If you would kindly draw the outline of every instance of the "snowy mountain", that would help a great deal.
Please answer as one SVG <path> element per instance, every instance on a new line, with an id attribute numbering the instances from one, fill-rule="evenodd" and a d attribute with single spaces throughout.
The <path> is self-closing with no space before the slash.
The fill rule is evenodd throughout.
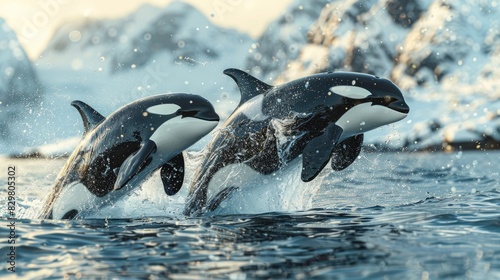
<path id="1" fill-rule="evenodd" d="M 184 63 L 193 64 L 222 59 L 223 55 L 231 55 L 243 47 L 246 51 L 249 47 L 249 37 L 235 30 L 225 29 L 215 26 L 198 10 L 186 3 L 180 2 L 175 2 L 162 9 L 145 3 L 138 11 L 123 18 L 112 20 L 91 20 L 62 26 L 54 36 L 39 62 L 48 61 L 55 62 L 59 65 L 76 68 L 100 69 L 112 72 L 140 68 L 152 62 L 156 56 L 168 54 L 171 58 L 164 64 Z M 67 57 L 72 57 L 68 62 Z"/>
<path id="2" fill-rule="evenodd" d="M 31 63 L 28 59 L 23 49 L 20 45 L 15 34 L 3 19 L 0 18 L 0 141 L 3 146 L 14 144 L 17 137 L 21 137 L 24 129 L 24 118 L 30 118 L 29 115 L 37 105 L 42 94 L 42 90 L 38 81 L 37 76 L 32 67 Z"/>
<path id="3" fill-rule="evenodd" d="M 372 142 L 381 142 L 393 147 L 405 147 L 411 149 L 453 149 L 500 148 L 500 72 L 498 68 L 500 57 L 499 15 L 496 2 L 482 1 L 435 0 L 399 1 L 394 0 L 304 1 L 296 0 L 281 17 L 271 24 L 270 29 L 258 40 L 258 47 L 247 60 L 247 68 L 254 74 L 262 76 L 279 83 L 303 76 L 328 70 L 343 70 L 369 73 L 390 78 L 403 89 L 411 107 L 410 116 L 394 126 L 369 133 Z"/>

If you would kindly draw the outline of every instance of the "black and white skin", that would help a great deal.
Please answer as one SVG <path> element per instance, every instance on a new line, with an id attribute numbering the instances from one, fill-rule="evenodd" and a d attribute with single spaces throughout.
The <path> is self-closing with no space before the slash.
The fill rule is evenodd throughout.
<path id="1" fill-rule="evenodd" d="M 305 182 L 312 181 L 330 161 L 333 170 L 343 170 L 353 163 L 360 153 L 365 132 L 401 120 L 407 116 L 409 109 L 400 90 L 390 80 L 360 73 L 336 72 L 322 73 L 302 78 L 277 86 L 271 86 L 238 69 L 228 69 L 223 72 L 234 80 L 241 91 L 241 100 L 239 105 L 218 131 L 211 143 L 207 146 L 206 157 L 193 178 L 184 213 L 192 216 L 215 210 L 221 202 L 245 184 L 245 176 L 269 175 L 284 167 L 297 157 L 302 157 L 302 166 L 301 179 Z"/>
<path id="2" fill-rule="evenodd" d="M 174 194 L 182 187 L 184 171 L 184 161 L 182 152 L 210 132 L 219 123 L 219 117 L 215 112 L 213 106 L 205 99 L 197 95 L 176 93 L 147 97 L 131 103 L 119 109 L 106 118 L 82 101 L 75 101 L 71 104 L 80 112 L 85 128 L 83 138 L 68 160 L 55 182 L 42 210 L 41 218 L 52 219 L 70 219 L 88 211 L 108 205 L 138 186 L 159 168 L 165 191 L 169 196 Z"/>

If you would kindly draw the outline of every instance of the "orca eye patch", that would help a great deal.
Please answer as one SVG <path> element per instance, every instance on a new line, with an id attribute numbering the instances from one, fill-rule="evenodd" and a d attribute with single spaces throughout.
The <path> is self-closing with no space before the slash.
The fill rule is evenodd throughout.
<path id="1" fill-rule="evenodd" d="M 175 104 L 159 104 L 161 105 L 157 105 L 147 108 L 146 112 L 158 115 L 168 115 L 175 114 L 181 107 Z"/>
<path id="2" fill-rule="evenodd" d="M 345 97 L 353 99 L 363 99 L 370 96 L 371 94 L 369 91 L 361 87 L 349 85 L 341 85 L 337 86 L 334 86 L 329 89 L 332 93 Z"/>

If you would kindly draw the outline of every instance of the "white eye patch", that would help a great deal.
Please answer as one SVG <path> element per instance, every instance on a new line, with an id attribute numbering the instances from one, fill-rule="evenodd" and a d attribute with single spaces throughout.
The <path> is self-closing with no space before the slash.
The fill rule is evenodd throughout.
<path id="1" fill-rule="evenodd" d="M 330 88 L 331 92 L 339 95 L 342 96 L 354 99 L 362 99 L 367 97 L 371 95 L 371 93 L 367 90 L 363 88 L 355 86 L 341 85 L 339 86 L 335 86 Z"/>
<path id="2" fill-rule="evenodd" d="M 161 105 L 157 105 L 147 108 L 146 112 L 159 115 L 167 115 L 175 113 L 181 108 L 180 106 L 173 104 L 159 104 Z"/>

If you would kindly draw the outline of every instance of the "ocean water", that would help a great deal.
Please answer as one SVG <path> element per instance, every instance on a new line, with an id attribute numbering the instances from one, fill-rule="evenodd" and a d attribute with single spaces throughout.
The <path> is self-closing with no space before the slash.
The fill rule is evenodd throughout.
<path id="1" fill-rule="evenodd" d="M 38 220 L 35 216 L 54 179 L 64 163 L 64 159 L 53 160 L 0 158 L 0 253 L 1 265 L 0 278 L 5 279 L 63 279 L 336 279 L 500 279 L 500 197 L 499 152 L 455 152 L 445 153 L 365 153 L 345 171 L 337 172 L 326 171 L 316 185 L 297 186 L 292 182 L 280 177 L 283 183 L 276 187 L 276 205 L 271 212 L 260 212 L 259 206 L 250 214 L 231 214 L 228 209 L 223 213 L 194 218 L 182 217 L 177 209 L 182 207 L 182 199 L 170 201 L 156 197 L 160 193 L 141 191 L 115 208 L 107 209 L 114 214 L 104 218 L 83 218 L 72 221 Z M 16 220 L 9 219 L 8 204 L 8 166 L 16 167 Z M 12 221 L 15 225 L 15 272 L 9 272 L 10 237 Z M 262 198 L 255 194 L 245 200 L 247 211 Z M 273 195 L 267 196 L 266 204 L 273 204 Z M 272 192 L 272 183 L 266 186 Z"/>

